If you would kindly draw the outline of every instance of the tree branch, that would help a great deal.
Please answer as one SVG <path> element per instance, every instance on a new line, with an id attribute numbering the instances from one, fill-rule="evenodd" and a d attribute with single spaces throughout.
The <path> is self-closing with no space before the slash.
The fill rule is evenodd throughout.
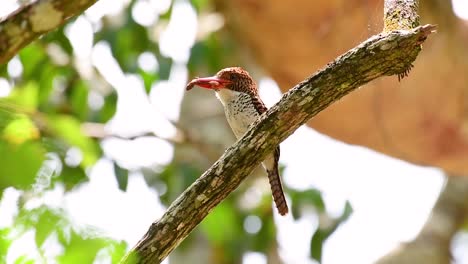
<path id="1" fill-rule="evenodd" d="M 203 219 L 213 208 L 229 195 L 276 146 L 290 135 L 299 127 L 319 112 L 351 91 L 381 76 L 400 74 L 408 70 L 420 50 L 420 45 L 435 28 L 431 25 L 424 25 L 411 30 L 395 31 L 374 36 L 364 42 L 357 47 L 349 51 L 306 80 L 300 83 L 283 96 L 281 100 L 252 125 L 250 130 L 238 141 L 226 151 L 218 161 L 176 199 L 161 219 L 153 223 L 145 235 L 137 244 L 123 262 L 128 263 L 152 263 L 161 262 Z"/>
<path id="2" fill-rule="evenodd" d="M 377 264 L 408 264 L 413 263 L 442 264 L 451 263 L 450 247 L 452 238 L 465 222 L 465 220 L 468 216 L 468 178 L 461 176 L 449 176 L 447 182 L 436 203 L 429 218 L 420 233 L 413 241 L 402 245 L 377 261 Z"/>
<path id="3" fill-rule="evenodd" d="M 385 0 L 384 5 L 384 27 L 383 32 L 386 32 L 394 30 L 399 30 L 403 29 L 408 30 L 419 26 L 418 1 L 410 0 Z"/>
<path id="4" fill-rule="evenodd" d="M 71 18 L 80 14 L 98 0 L 82 0 L 78 1 L 58 0 L 39 0 L 23 6 L 19 9 L 0 22 L 0 65 L 9 61 L 18 51 L 43 34 L 47 33 L 54 30 L 65 23 Z"/>

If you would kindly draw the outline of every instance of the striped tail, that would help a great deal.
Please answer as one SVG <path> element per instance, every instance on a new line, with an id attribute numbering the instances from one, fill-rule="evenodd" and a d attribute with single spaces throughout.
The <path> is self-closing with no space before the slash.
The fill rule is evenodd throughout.
<path id="1" fill-rule="evenodd" d="M 282 215 L 286 215 L 288 212 L 288 207 L 285 196 L 283 190 L 277 164 L 275 165 L 273 170 L 267 170 L 267 172 L 271 189 L 273 198 L 274 201 L 279 213 Z"/>

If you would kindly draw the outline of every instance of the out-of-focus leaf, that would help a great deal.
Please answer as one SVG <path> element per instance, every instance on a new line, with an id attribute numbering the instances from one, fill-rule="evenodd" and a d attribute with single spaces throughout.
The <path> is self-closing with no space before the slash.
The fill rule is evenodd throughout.
<path id="1" fill-rule="evenodd" d="M 21 256 L 17 259 L 16 259 L 14 263 L 17 264 L 33 264 L 36 262 L 33 259 L 29 258 L 26 256 Z"/>
<path id="2" fill-rule="evenodd" d="M 26 79 L 33 79 L 38 76 L 43 69 L 41 66 L 47 59 L 46 55 L 41 46 L 40 48 L 40 44 L 34 42 L 22 49 L 20 53 L 19 52 L 19 57 L 22 63 L 23 67 L 23 77 Z"/>
<path id="3" fill-rule="evenodd" d="M 69 40 L 65 34 L 64 30 L 65 26 L 62 26 L 56 30 L 45 35 L 44 36 L 41 40 L 44 43 L 49 43 L 53 42 L 59 45 L 67 54 L 71 55 L 73 51 L 73 49 Z"/>
<path id="4" fill-rule="evenodd" d="M 252 244 L 251 249 L 255 251 L 266 252 L 273 247 L 271 246 L 276 243 L 276 226 L 272 216 L 270 212 L 263 217 L 261 218 L 262 222 L 262 226 L 259 232 L 252 237 Z"/>
<path id="5" fill-rule="evenodd" d="M 167 204 L 171 202 L 179 196 L 181 192 L 187 188 L 191 184 L 200 176 L 202 172 L 197 168 L 189 164 L 183 163 L 176 162 L 169 164 L 164 168 L 162 172 L 158 173 L 158 180 L 162 180 L 167 186 L 167 191 L 160 198 L 163 203 Z M 147 179 L 148 183 L 151 185 L 155 183 L 155 179 Z"/>
<path id="6" fill-rule="evenodd" d="M 160 23 L 166 23 L 164 22 L 168 23 L 166 21 L 169 20 L 172 13 L 173 5 L 171 5 L 167 12 L 164 13 L 160 15 L 159 20 L 160 21 L 165 21 L 163 22 Z"/>
<path id="7" fill-rule="evenodd" d="M 137 59 L 140 53 L 155 49 L 155 45 L 149 38 L 148 30 L 131 19 L 131 9 L 127 9 L 123 17 L 125 24 L 117 28 L 110 28 L 106 31 L 98 32 L 95 36 L 96 41 L 104 40 L 110 43 L 113 55 L 124 72 L 136 72 L 138 68 L 137 63 Z"/>
<path id="8" fill-rule="evenodd" d="M 26 141 L 30 140 L 39 139 L 40 133 L 38 129 L 32 121 L 26 116 L 21 117 L 16 119 L 12 121 L 4 128 L 2 138 L 10 143 L 15 144 L 20 144 Z"/>
<path id="9" fill-rule="evenodd" d="M 188 65 L 190 71 L 195 72 L 200 71 L 197 69 L 202 69 L 204 68 L 208 70 L 208 72 L 215 72 L 219 70 L 223 65 L 223 61 L 229 61 L 225 55 L 231 53 L 227 48 L 226 43 L 221 40 L 218 35 L 212 34 L 202 41 L 195 43 L 191 50 L 191 54 Z"/>
<path id="10" fill-rule="evenodd" d="M 81 167 L 74 167 L 64 166 L 60 175 L 57 179 L 62 181 L 65 185 L 65 190 L 70 190 L 80 183 L 81 183 L 87 180 L 87 177 L 85 172 L 83 168 Z"/>
<path id="11" fill-rule="evenodd" d="M 169 77 L 171 71 L 172 65 L 173 62 L 171 58 L 169 58 L 161 56 L 157 56 L 157 58 L 159 65 L 159 71 L 158 73 L 160 80 L 167 80 Z"/>
<path id="12" fill-rule="evenodd" d="M 322 197 L 322 193 L 319 191 L 315 189 L 310 189 L 301 193 L 301 198 L 304 202 L 308 202 L 315 206 L 315 207 L 318 211 L 319 212 L 324 212 L 325 210 L 325 204 Z"/>
<path id="13" fill-rule="evenodd" d="M 119 263 L 126 254 L 127 245 L 126 242 L 122 241 L 121 242 L 117 242 L 109 243 L 108 248 L 110 252 L 112 263 L 116 263 L 115 264 Z M 131 263 L 133 262 L 128 262 Z"/>
<path id="14" fill-rule="evenodd" d="M 210 2 L 207 0 L 192 0 L 190 1 L 197 11 L 200 12 L 202 10 L 208 6 L 206 5 Z"/>
<path id="15" fill-rule="evenodd" d="M 207 236 L 211 243 L 219 245 L 231 240 L 241 232 L 238 228 L 243 225 L 236 221 L 237 217 L 234 210 L 230 204 L 226 202 L 224 202 L 219 205 L 202 221 L 201 225 L 201 229 Z"/>
<path id="16" fill-rule="evenodd" d="M 39 102 L 42 108 L 48 110 L 48 109 L 53 107 L 55 105 L 49 104 L 50 98 L 50 96 L 53 90 L 53 81 L 54 79 L 58 74 L 54 66 L 49 63 L 43 63 L 42 70 L 36 75 L 41 77 L 39 77 L 39 81 L 40 87 L 38 97 Z"/>
<path id="17" fill-rule="evenodd" d="M 0 134 L 6 126 L 14 119 L 17 118 L 17 114 L 14 108 L 14 106 L 5 99 L 0 98 Z"/>
<path id="18" fill-rule="evenodd" d="M 42 214 L 39 215 L 39 219 L 35 225 L 36 232 L 35 233 L 35 241 L 38 248 L 40 248 L 48 237 L 58 228 L 64 224 L 59 222 L 62 220 L 60 215 L 50 210 L 43 210 Z"/>
<path id="19" fill-rule="evenodd" d="M 114 171 L 118 185 L 119 189 L 123 191 L 126 191 L 128 183 L 128 170 L 125 169 L 121 167 L 115 162 L 113 163 L 114 169 Z"/>
<path id="20" fill-rule="evenodd" d="M 10 230 L 4 231 L 0 230 L 0 237 L 11 235 L 12 230 L 15 235 L 21 235 L 28 231 L 34 230 L 36 243 L 38 250 L 42 247 L 49 236 L 56 233 L 58 241 L 63 247 L 63 252 L 57 257 L 58 263 L 93 263 L 97 253 L 101 251 L 103 254 L 99 260 L 110 261 L 117 264 L 124 254 L 127 246 L 125 242 L 112 240 L 107 238 L 97 236 L 95 230 L 83 229 L 76 230 L 72 225 L 72 222 L 68 219 L 64 211 L 60 209 L 52 209 L 45 206 L 41 206 L 30 210 L 22 208 L 16 217 L 14 227 Z M 4 240 L 0 240 L 0 252 L 2 254 L 3 246 L 8 247 L 10 242 L 7 240 L 2 244 Z M 30 256 L 26 255 L 19 259 L 20 263 L 30 260 Z M 0 255 L 0 260 L 4 256 Z M 50 261 L 55 263 L 57 261 Z"/>
<path id="21" fill-rule="evenodd" d="M 339 225 L 346 221 L 352 213 L 353 211 L 351 204 L 347 201 L 341 216 L 335 219 L 327 219 L 327 221 L 331 221 L 331 223 L 327 223 L 325 227 L 320 227 L 320 223 L 316 231 L 311 238 L 310 247 L 310 253 L 312 258 L 320 263 L 321 262 L 323 245 L 328 238 L 335 232 Z"/>
<path id="22" fill-rule="evenodd" d="M 49 104 L 50 95 L 54 88 L 54 80 L 59 77 L 62 77 L 68 79 L 74 71 L 73 68 L 54 65 L 41 45 L 37 42 L 28 46 L 20 52 L 20 56 L 23 66 L 23 76 L 24 80 L 33 80 L 39 84 L 37 99 L 43 109 L 50 109 L 52 105 Z"/>
<path id="23" fill-rule="evenodd" d="M 70 239 L 68 243 L 64 247 L 64 252 L 57 258 L 60 263 L 92 263 L 95 259 L 98 252 L 102 249 L 106 247 L 112 241 L 97 237 L 84 236 L 74 231 L 72 231 L 70 235 Z"/>
<path id="24" fill-rule="evenodd" d="M 11 94 L 8 98 L 15 104 L 25 110 L 29 111 L 33 111 L 37 109 L 38 101 L 38 87 L 37 83 L 33 81 L 30 81 L 25 84 L 12 90 Z"/>
<path id="25" fill-rule="evenodd" d="M 141 77 L 143 80 L 146 92 L 149 93 L 151 89 L 153 83 L 159 79 L 157 73 L 152 73 L 144 71 L 140 69 L 138 72 Z"/>
<path id="26" fill-rule="evenodd" d="M 0 263 L 6 263 L 6 258 L 8 251 L 9 248 L 12 242 L 8 235 L 10 233 L 10 229 L 8 228 L 4 228 L 6 229 L 0 229 Z"/>
<path id="27" fill-rule="evenodd" d="M 294 219 L 298 219 L 301 215 L 301 208 L 305 207 L 310 206 L 314 207 L 319 214 L 326 211 L 325 204 L 322 197 L 322 193 L 316 189 L 309 189 L 304 191 L 289 190 L 288 193 L 291 197 L 292 203 L 291 209 Z"/>
<path id="28" fill-rule="evenodd" d="M 70 116 L 64 115 L 57 115 L 55 116 L 48 116 L 48 126 L 53 132 L 56 136 L 62 139 L 69 144 L 77 147 L 81 150 L 83 154 L 83 158 L 82 165 L 85 167 L 90 166 L 96 162 L 100 155 L 100 150 L 98 144 L 90 138 L 84 135 L 81 130 L 81 123 L 76 119 Z"/>
<path id="29" fill-rule="evenodd" d="M 98 121 L 104 123 L 110 120 L 114 115 L 116 111 L 117 103 L 117 93 L 113 92 L 104 98 L 104 104 L 99 113 L 99 116 Z"/>
<path id="30" fill-rule="evenodd" d="M 28 141 L 19 145 L 11 145 L 4 141 L 0 141 L 0 189 L 12 186 L 16 188 L 24 189 L 28 189 L 35 180 L 35 177 L 44 160 L 45 154 L 43 146 L 37 142 Z"/>
<path id="31" fill-rule="evenodd" d="M 80 120 L 86 120 L 88 113 L 89 108 L 88 105 L 88 99 L 89 89 L 87 86 L 86 82 L 83 80 L 80 80 L 76 81 L 72 88 L 71 95 L 71 104 L 73 111 Z"/>
<path id="32" fill-rule="evenodd" d="M 325 230 L 317 229 L 315 233 L 313 235 L 311 239 L 310 246 L 311 246 L 310 250 L 312 258 L 320 263 L 321 263 L 323 245 L 330 234 L 329 235 L 328 230 Z"/>

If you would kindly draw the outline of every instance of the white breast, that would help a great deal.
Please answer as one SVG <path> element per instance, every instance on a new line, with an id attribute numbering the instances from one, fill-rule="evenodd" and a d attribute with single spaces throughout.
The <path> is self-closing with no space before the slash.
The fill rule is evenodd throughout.
<path id="1" fill-rule="evenodd" d="M 239 138 L 246 132 L 251 124 L 260 116 L 252 103 L 250 96 L 247 94 L 229 90 L 227 89 L 222 89 L 216 92 L 218 98 L 222 103 L 224 107 L 227 120 L 236 137 Z"/>

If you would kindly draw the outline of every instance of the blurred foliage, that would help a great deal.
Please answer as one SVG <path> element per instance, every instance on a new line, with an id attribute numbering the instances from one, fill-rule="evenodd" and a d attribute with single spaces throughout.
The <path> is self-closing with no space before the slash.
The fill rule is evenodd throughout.
<path id="1" fill-rule="evenodd" d="M 313 235 L 311 239 L 310 246 L 311 257 L 321 263 L 322 258 L 322 254 L 323 246 L 325 242 L 336 230 L 340 224 L 347 220 L 352 213 L 352 208 L 350 203 L 346 202 L 345 206 L 342 213 L 339 217 L 335 218 L 324 219 L 322 218 L 317 229 Z"/>
<path id="2" fill-rule="evenodd" d="M 21 194 L 12 226 L 0 228 L 0 263 L 5 263 L 10 246 L 33 233 L 37 254 L 33 253 L 16 258 L 15 263 L 35 263 L 39 261 L 55 263 L 92 263 L 98 261 L 117 263 L 131 245 L 111 239 L 91 228 L 82 228 L 73 223 L 65 210 L 42 203 L 26 206 L 29 202 L 42 197 L 43 193 L 61 186 L 68 192 L 87 182 L 89 170 L 104 155 L 100 141 L 107 136 L 94 136 L 83 129 L 85 124 L 106 124 L 115 114 L 118 100 L 117 93 L 92 64 L 88 73 L 79 67 L 78 60 L 64 26 L 25 47 L 8 65 L 0 65 L 0 81 L 6 81 L 12 88 L 8 95 L 0 98 L 0 199 L 6 188 L 13 188 Z M 263 253 L 268 256 L 277 256 L 276 227 L 272 214 L 271 197 L 266 193 L 259 203 L 247 209 L 239 204 L 246 189 L 244 185 L 212 211 L 199 227 L 175 252 L 182 255 L 197 246 L 200 239 L 206 242 L 210 263 L 240 263 L 244 253 L 252 251 Z M 168 79 L 173 63 L 172 59 L 161 54 L 158 43 L 158 33 L 171 17 L 172 6 L 159 16 L 156 24 L 146 27 L 139 24 L 132 18 L 132 9 L 138 1 L 131 1 L 119 15 L 104 16 L 94 29 L 94 43 L 105 42 L 109 44 L 114 58 L 124 73 L 136 74 L 143 81 L 146 92 L 150 92 L 155 83 Z M 204 169 L 200 166 L 175 159 L 161 170 L 143 167 L 131 170 L 142 172 L 148 184 L 158 191 L 162 203 L 167 206 L 192 183 L 200 176 Z M 210 33 L 195 43 L 191 50 L 191 56 L 186 66 L 191 74 L 203 72 L 215 72 L 222 67 L 236 61 L 235 44 L 224 32 Z M 288 189 L 294 219 L 300 218 L 312 208 L 315 215 L 327 216 L 326 206 L 319 191 L 315 190 L 300 191 Z M 311 257 L 320 260 L 323 243 L 351 213 L 348 203 L 342 215 L 336 219 L 328 217 L 329 223 L 324 227 L 320 226 L 311 238 Z M 112 159 L 114 172 L 119 190 L 127 191 L 130 174 L 127 167 Z M 141 69 L 136 61 L 143 52 L 153 54 L 158 66 L 154 71 Z M 191 4 L 200 15 L 208 12 L 212 9 L 208 0 L 192 0 Z M 250 233 L 245 230 L 246 220 L 252 218 L 260 220 L 260 228 Z M 81 158 L 71 163 L 68 156 L 71 149 L 79 150 Z M 102 104 L 94 106 L 90 103 L 92 95 L 102 98 Z M 13 64 L 21 64 L 20 74 L 13 74 Z"/>
<path id="3" fill-rule="evenodd" d="M 53 259 L 59 263 L 93 263 L 93 261 L 102 258 L 106 258 L 116 264 L 124 256 L 126 249 L 126 244 L 122 242 L 117 242 L 99 235 L 98 233 L 90 228 L 82 230 L 77 230 L 66 216 L 65 212 L 45 206 L 41 206 L 32 210 L 22 209 L 15 218 L 14 225 L 10 228 L 0 230 L 2 238 L 0 245 L 2 254 L 3 261 L 5 261 L 5 255 L 13 240 L 21 238 L 35 230 L 34 235 L 34 241 L 36 245 L 41 259 Z M 17 263 L 36 263 L 32 256 L 22 256 L 14 262 Z M 52 256 L 46 245 L 54 243 L 54 247 L 61 249 L 55 251 L 56 254 Z"/>

